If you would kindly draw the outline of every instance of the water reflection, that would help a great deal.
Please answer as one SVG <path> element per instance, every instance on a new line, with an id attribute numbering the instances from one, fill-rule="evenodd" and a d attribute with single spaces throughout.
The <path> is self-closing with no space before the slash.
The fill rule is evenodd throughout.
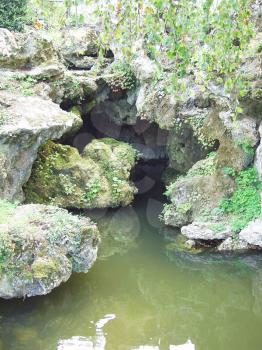
<path id="1" fill-rule="evenodd" d="M 170 251 L 166 255 L 166 244 L 170 243 L 177 233 L 170 229 L 164 240 L 162 228 L 150 224 L 152 218 L 147 219 L 145 203 L 137 203 L 135 210 L 131 208 L 92 213 L 93 217 L 97 219 L 102 233 L 102 247 L 99 259 L 92 270 L 87 274 L 74 275 L 71 280 L 46 297 L 39 297 L 24 301 L 0 301 L 0 350 L 55 350 L 59 339 L 69 339 L 74 336 L 92 337 L 96 335 L 96 321 L 108 314 L 116 314 L 116 319 L 104 326 L 108 350 L 129 350 L 143 344 L 155 345 L 160 343 L 160 349 L 167 349 L 170 344 L 184 344 L 189 337 L 199 350 L 260 350 L 262 346 L 262 268 L 262 256 L 258 254 L 236 256 L 215 254 L 197 254 L 193 255 L 179 251 Z M 156 208 L 155 202 L 150 203 Z"/>

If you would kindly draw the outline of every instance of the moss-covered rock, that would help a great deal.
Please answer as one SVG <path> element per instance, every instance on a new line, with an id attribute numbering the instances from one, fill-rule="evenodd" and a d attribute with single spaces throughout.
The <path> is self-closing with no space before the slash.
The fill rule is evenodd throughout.
<path id="1" fill-rule="evenodd" d="M 51 206 L 35 205 L 23 205 L 16 208 L 10 204 L 0 202 L 0 213 L 5 216 L 4 224 L 0 223 L 0 297 L 9 299 L 10 298 L 43 295 L 48 293 L 63 282 L 67 281 L 73 271 L 80 272 L 87 272 L 93 264 L 96 259 L 97 253 L 97 247 L 99 240 L 97 226 L 91 222 L 89 218 L 85 218 L 71 215 L 65 210 Z"/>
<path id="2" fill-rule="evenodd" d="M 133 184 L 129 182 L 130 172 L 136 161 L 136 151 L 128 144 L 111 139 L 95 140 L 85 147 L 82 155 L 80 155 L 77 149 L 69 146 L 64 146 L 50 141 L 42 148 L 34 165 L 31 178 L 25 187 L 26 198 L 28 202 L 44 203 L 51 203 L 62 207 L 71 208 L 97 208 L 125 206 L 132 202 L 136 189 Z"/>
<path id="3" fill-rule="evenodd" d="M 212 153 L 209 157 L 196 163 L 188 172 L 186 176 L 179 177 L 179 178 L 168 186 L 167 194 L 172 203 L 165 206 L 163 214 L 165 223 L 172 226 L 179 227 L 186 225 L 203 216 L 210 215 L 213 209 L 217 208 L 223 198 L 233 193 L 235 186 L 233 179 L 228 174 L 218 171 L 217 164 L 218 161 L 216 153 Z"/>

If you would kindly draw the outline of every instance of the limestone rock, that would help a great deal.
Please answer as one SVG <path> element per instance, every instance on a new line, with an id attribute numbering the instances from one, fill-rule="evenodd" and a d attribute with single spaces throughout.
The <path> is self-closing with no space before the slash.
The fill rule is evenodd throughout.
<path id="1" fill-rule="evenodd" d="M 262 220 L 259 218 L 249 223 L 249 225 L 239 233 L 239 238 L 247 242 L 248 244 L 257 246 L 262 247 Z"/>
<path id="2" fill-rule="evenodd" d="M 229 237 L 218 246 L 218 251 L 243 251 L 249 249 L 249 244 L 245 241 L 236 237 Z"/>
<path id="3" fill-rule="evenodd" d="M 233 193 L 235 186 L 234 181 L 228 176 L 216 173 L 216 156 L 214 155 L 198 162 L 191 168 L 186 176 L 178 178 L 174 183 L 170 185 L 168 190 L 171 203 L 164 208 L 163 214 L 165 223 L 172 226 L 179 227 L 186 225 L 199 218 L 206 211 L 211 211 L 217 207 L 223 198 Z"/>
<path id="4" fill-rule="evenodd" d="M 122 206 L 126 206 L 132 202 L 136 189 L 133 184 L 129 181 L 130 172 L 136 161 L 136 152 L 132 147 L 127 144 L 110 139 L 102 139 L 98 140 L 94 140 L 89 144 L 85 148 L 82 155 L 79 154 L 78 150 L 72 147 L 59 145 L 49 141 L 40 151 L 32 172 L 32 175 L 28 183 L 25 187 L 26 196 L 28 201 L 40 203 L 51 203 L 62 207 L 71 208 L 98 208 Z"/>
<path id="5" fill-rule="evenodd" d="M 45 295 L 58 286 L 63 282 L 67 281 L 73 271 L 80 272 L 87 272 L 96 260 L 97 252 L 97 247 L 99 240 L 96 225 L 91 222 L 89 218 L 80 217 L 71 215 L 65 210 L 50 206 L 36 205 L 23 205 L 11 210 L 5 220 L 5 224 L 0 224 L 0 255 L 1 259 L 0 280 L 0 297 L 8 299 L 13 298 L 31 297 L 37 295 Z"/>
<path id="6" fill-rule="evenodd" d="M 97 33 L 92 29 L 84 27 L 86 28 L 76 28 L 68 30 L 65 30 L 62 34 L 61 42 L 59 44 L 60 51 L 65 60 L 69 63 L 67 64 L 77 67 L 77 65 L 81 65 L 85 56 L 97 57 L 98 55 L 99 48 L 97 44 Z"/>
<path id="7" fill-rule="evenodd" d="M 22 186 L 26 183 L 31 173 L 32 164 L 36 158 L 39 147 L 50 139 L 59 139 L 63 134 L 75 131 L 81 126 L 82 122 L 76 115 L 62 111 L 59 106 L 50 101 L 34 96 L 23 96 L 0 91 L 0 157 L 1 161 L 0 170 L 0 198 L 4 198 L 10 200 L 23 200 Z"/>
<path id="8" fill-rule="evenodd" d="M 259 178 L 261 181 L 262 179 L 262 144 L 260 141 L 260 144 L 257 149 L 256 152 L 255 158 L 255 162 L 254 164 L 258 172 Z M 259 132 L 261 138 L 262 135 L 262 123 L 259 128 Z"/>
<path id="9" fill-rule="evenodd" d="M 225 239 L 232 236 L 234 234 L 233 233 L 230 227 L 226 225 L 223 225 L 219 223 L 207 222 L 193 222 L 192 224 L 185 226 L 184 225 L 181 229 L 181 233 L 189 239 L 200 240 L 220 240 Z"/>
<path id="10" fill-rule="evenodd" d="M 29 68 L 33 66 L 35 67 L 44 63 L 51 62 L 57 62 L 58 58 L 57 53 L 54 47 L 52 40 L 47 37 L 44 33 L 33 31 L 29 33 L 19 34 L 11 33 L 6 29 L 0 28 L 0 67 L 7 68 L 22 68 L 27 67 Z"/>

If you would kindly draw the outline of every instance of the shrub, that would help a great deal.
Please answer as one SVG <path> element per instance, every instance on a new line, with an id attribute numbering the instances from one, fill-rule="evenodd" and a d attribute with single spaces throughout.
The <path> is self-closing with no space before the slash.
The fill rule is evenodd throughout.
<path id="1" fill-rule="evenodd" d="M 229 214 L 231 217 L 231 226 L 233 230 L 237 232 L 246 227 L 248 223 L 258 217 L 261 213 L 260 196 L 261 183 L 260 183 L 256 169 L 252 167 L 242 171 L 237 175 L 236 179 L 236 183 L 237 187 L 234 193 L 231 198 L 225 199 L 221 202 L 220 207 L 223 213 Z"/>
<path id="2" fill-rule="evenodd" d="M 124 62 L 119 61 L 111 66 L 109 71 L 110 75 L 106 79 L 108 84 L 113 92 L 118 92 L 125 91 L 133 89 L 136 85 L 136 80 L 135 75 L 130 65 Z"/>
<path id="3" fill-rule="evenodd" d="M 1 0 L 0 3 L 0 27 L 9 29 L 10 30 L 18 31 L 22 31 L 27 21 L 27 4 L 28 0 Z"/>
<path id="4" fill-rule="evenodd" d="M 16 207 L 16 204 L 10 203 L 4 200 L 1 200 L 0 198 L 0 224 L 6 223 L 5 222 L 7 217 L 13 212 Z"/>

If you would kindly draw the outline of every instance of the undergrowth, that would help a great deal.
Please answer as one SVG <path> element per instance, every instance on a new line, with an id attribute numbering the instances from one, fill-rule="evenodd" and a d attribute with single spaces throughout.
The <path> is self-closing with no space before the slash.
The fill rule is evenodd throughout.
<path id="1" fill-rule="evenodd" d="M 234 193 L 231 198 L 225 199 L 221 202 L 220 207 L 221 211 L 226 214 L 230 214 L 230 223 L 232 228 L 235 232 L 239 232 L 241 230 L 246 227 L 249 222 L 255 219 L 260 215 L 261 211 L 260 196 L 261 184 L 258 177 L 258 174 L 255 168 L 251 167 L 250 168 L 243 170 L 237 175 L 235 179 L 237 187 Z"/>

